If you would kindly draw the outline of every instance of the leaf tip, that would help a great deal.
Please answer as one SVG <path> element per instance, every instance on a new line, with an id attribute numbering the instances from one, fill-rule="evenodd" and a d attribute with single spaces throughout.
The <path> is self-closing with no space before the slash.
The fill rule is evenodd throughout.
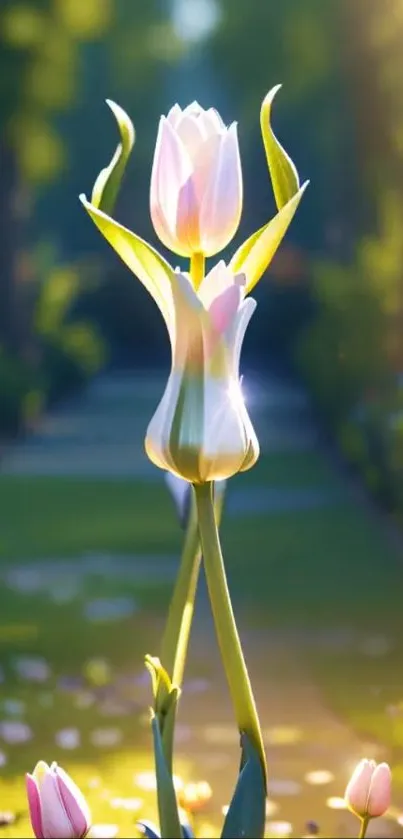
<path id="1" fill-rule="evenodd" d="M 129 153 L 133 146 L 135 139 L 135 131 L 133 123 L 129 116 L 121 106 L 109 98 L 104 100 L 114 115 L 119 127 L 120 132 L 122 135 L 122 127 L 123 125 L 127 132 L 128 148 Z"/>
<path id="2" fill-rule="evenodd" d="M 274 99 L 278 92 L 282 87 L 282 83 L 279 83 L 269 90 L 265 97 L 264 98 L 262 104 L 262 109 L 265 108 L 270 107 Z"/>

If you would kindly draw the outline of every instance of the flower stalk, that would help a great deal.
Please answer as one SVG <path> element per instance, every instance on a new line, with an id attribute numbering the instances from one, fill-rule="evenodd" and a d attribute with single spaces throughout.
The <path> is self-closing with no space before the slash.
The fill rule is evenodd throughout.
<path id="1" fill-rule="evenodd" d="M 358 836 L 358 839 L 365 839 L 366 834 L 370 819 L 368 818 L 370 817 L 364 817 L 363 819 L 362 817 L 360 824 L 360 828 Z"/>
<path id="2" fill-rule="evenodd" d="M 194 486 L 201 543 L 208 589 L 219 646 L 235 712 L 239 730 L 247 734 L 259 755 L 263 772 L 267 779 L 266 761 L 262 735 L 254 698 L 233 612 L 227 581 L 217 526 L 215 521 L 211 482 Z"/>
<path id="3" fill-rule="evenodd" d="M 176 581 L 169 609 L 161 646 L 161 659 L 173 685 L 180 690 L 182 686 L 194 610 L 197 587 L 202 555 L 194 494 L 192 493 L 190 510 L 186 530 L 179 571 Z M 214 503 L 215 519 L 218 528 L 220 524 L 224 500 L 224 490 L 215 493 Z M 165 681 L 161 679 L 157 690 L 156 703 L 160 707 L 168 695 L 168 691 Z M 167 763 L 172 766 L 172 741 L 164 743 Z"/>

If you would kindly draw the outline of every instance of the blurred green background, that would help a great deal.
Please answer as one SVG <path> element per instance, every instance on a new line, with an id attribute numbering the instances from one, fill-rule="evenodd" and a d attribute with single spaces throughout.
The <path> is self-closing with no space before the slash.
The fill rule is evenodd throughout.
<path id="1" fill-rule="evenodd" d="M 116 210 L 118 219 L 158 246 L 149 218 L 148 189 L 158 118 L 175 102 L 217 106 L 226 122 L 238 121 L 245 187 L 244 214 L 235 245 L 276 212 L 259 131 L 259 106 L 266 92 L 280 81 L 284 85 L 274 105 L 273 129 L 310 185 L 286 239 L 255 293 L 260 305 L 245 342 L 245 371 L 254 370 L 260 397 L 250 404 L 262 444 L 262 461 L 250 475 L 239 478 L 238 501 L 223 530 L 234 594 L 247 632 L 263 633 L 269 664 L 260 690 L 270 696 L 273 664 L 286 706 L 305 679 L 314 681 L 326 713 L 336 714 L 358 740 L 348 741 L 346 761 L 324 756 L 338 783 L 332 793 L 341 796 L 352 757 L 366 744 L 393 760 L 397 782 L 397 805 L 403 806 L 402 638 L 403 394 L 403 1 L 391 0 L 0 0 L 0 226 L 0 572 L 1 576 L 0 659 L 2 667 L 0 738 L 1 808 L 26 815 L 19 775 L 40 757 L 59 759 L 75 771 L 104 819 L 130 831 L 147 795 L 132 790 L 133 769 L 152 768 L 141 711 L 132 730 L 133 686 L 123 712 L 110 715 L 125 737 L 98 751 L 90 745 L 91 725 L 102 725 L 105 696 L 126 667 L 141 673 L 143 652 L 155 652 L 174 577 L 162 571 L 180 552 L 180 532 L 161 477 L 147 472 L 141 444 L 169 364 L 166 330 L 151 300 L 95 231 L 77 200 L 80 191 L 89 194 L 99 170 L 109 162 L 117 141 L 115 123 L 103 100 L 114 99 L 132 116 L 137 141 Z M 297 836 L 306 818 L 315 817 L 337 836 L 344 828 L 319 786 L 319 794 L 305 806 L 300 788 L 294 806 L 284 793 L 279 819 L 293 818 Z M 57 566 L 59 590 L 72 575 L 82 582 L 70 599 L 10 582 L 13 569 L 46 581 Z M 135 598 L 139 612 L 95 621 L 82 616 L 85 603 L 127 596 Z M 197 748 L 198 765 L 180 767 L 186 775 L 208 777 L 215 786 L 214 820 L 229 793 L 221 769 L 211 767 Z M 162 561 L 151 573 L 125 571 L 115 580 L 103 570 L 102 557 L 125 557 L 129 564 L 140 555 Z M 50 684 L 18 676 L 18 658 L 41 655 L 51 666 Z M 298 779 L 311 768 L 327 768 L 305 750 L 276 771 Z M 26 718 L 36 738 L 11 742 L 1 725 Z M 82 732 L 72 760 L 56 734 L 72 727 Z M 321 743 L 329 735 L 328 722 L 311 730 L 298 709 L 296 724 Z M 280 632 L 288 655 L 304 662 L 303 675 L 276 653 Z M 201 654 L 191 672 L 215 681 L 215 670 Z M 295 445 L 296 431 L 306 422 L 306 444 Z M 12 836 L 22 835 L 26 822 L 5 829 Z M 265 725 L 276 709 L 262 701 Z M 333 640 L 341 629 L 351 634 L 344 645 Z M 87 473 L 84 452 L 95 448 Z M 74 687 L 59 687 L 67 673 Z M 324 638 L 320 648 L 307 638 Z M 96 569 L 83 561 L 92 554 Z"/>
<path id="2" fill-rule="evenodd" d="M 401 158 L 403 153 L 400 48 L 402 9 L 400 0 L 345 0 L 285 0 L 279 3 L 237 0 L 151 0 L 147 4 L 134 0 L 31 0 L 24 2 L 1 0 L 1 107 L 2 123 L 0 338 L 0 432 L 7 437 L 31 421 L 42 407 L 76 387 L 106 363 L 136 364 L 147 340 L 147 358 L 154 363 L 166 361 L 165 333 L 151 302 L 99 239 L 76 203 L 78 193 L 90 189 L 99 170 L 109 160 L 116 141 L 114 125 L 103 99 L 114 98 L 132 115 L 137 131 L 135 153 L 119 206 L 119 217 L 141 234 L 152 238 L 148 213 L 148 183 L 158 116 L 174 102 L 199 98 L 205 106 L 214 101 L 226 120 L 238 119 L 247 197 L 240 236 L 265 221 L 274 210 L 258 128 L 258 110 L 265 92 L 280 79 L 284 86 L 275 108 L 275 128 L 303 176 L 312 180 L 301 211 L 259 292 L 261 316 L 252 327 L 246 350 L 263 364 L 274 354 L 304 378 L 325 424 L 382 502 L 399 514 L 402 502 L 401 331 Z"/>

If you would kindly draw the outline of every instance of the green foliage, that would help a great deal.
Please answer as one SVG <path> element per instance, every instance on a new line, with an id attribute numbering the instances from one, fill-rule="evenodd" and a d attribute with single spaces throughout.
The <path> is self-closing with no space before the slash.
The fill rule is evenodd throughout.
<path id="1" fill-rule="evenodd" d="M 50 271 L 40 287 L 34 310 L 33 318 L 34 330 L 41 350 L 41 366 L 48 396 L 51 401 L 78 387 L 99 370 L 105 360 L 106 349 L 99 333 L 95 326 L 89 322 L 81 321 L 74 317 L 74 309 L 85 285 L 85 277 L 82 276 L 83 270 L 75 266 L 59 266 Z"/>
<path id="2" fill-rule="evenodd" d="M 264 835 L 265 827 L 266 792 L 264 776 L 259 755 L 245 734 L 241 738 L 243 754 L 243 762 L 233 797 L 228 810 L 220 839 L 242 839 L 242 837 L 258 838 Z"/>
<path id="3" fill-rule="evenodd" d="M 403 442 L 402 409 L 402 391 L 399 380 L 403 359 L 401 264 L 403 255 L 402 227 L 403 213 L 397 195 L 386 194 L 380 206 L 378 235 L 363 239 L 358 248 L 354 262 L 348 265 L 340 265 L 324 262 L 314 265 L 312 284 L 316 313 L 310 324 L 304 329 L 296 345 L 296 359 L 328 424 L 332 427 L 347 458 L 359 467 L 370 489 L 389 505 L 395 505 L 403 500 L 403 481 L 401 475 Z"/>
<path id="4" fill-rule="evenodd" d="M 35 376 L 28 365 L 4 352 L 0 346 L 0 435 L 11 436 L 23 429 L 26 422 L 32 419 L 37 410 L 39 398 Z"/>

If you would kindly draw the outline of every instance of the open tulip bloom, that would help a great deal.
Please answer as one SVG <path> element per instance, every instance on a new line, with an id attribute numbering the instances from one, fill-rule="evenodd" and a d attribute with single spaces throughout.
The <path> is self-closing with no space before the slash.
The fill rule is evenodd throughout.
<path id="1" fill-rule="evenodd" d="M 82 203 L 99 230 L 152 296 L 165 321 L 171 346 L 172 363 L 167 385 L 146 433 L 145 446 L 150 460 L 167 473 L 182 525 L 186 530 L 182 556 L 160 650 L 160 658 L 145 656 L 154 691 L 151 717 L 157 789 L 159 828 L 144 820 L 139 826 L 144 836 L 192 837 L 193 830 L 180 813 L 172 772 L 175 722 L 183 677 L 200 564 L 203 560 L 219 647 L 240 735 L 241 757 L 239 776 L 220 837 L 264 837 L 267 773 L 262 734 L 230 600 L 218 531 L 227 479 L 255 465 L 260 448 L 243 400 L 239 372 L 242 341 L 257 303 L 248 296 L 269 265 L 295 213 L 306 185 L 300 186 L 297 170 L 271 130 L 271 108 L 278 86 L 265 97 L 261 109 L 261 130 L 277 208 L 277 215 L 254 233 L 237 249 L 227 265 L 219 259 L 206 275 L 205 259 L 217 254 L 230 243 L 238 228 L 242 207 L 243 184 L 236 124 L 227 127 L 215 109 L 204 110 L 195 102 L 183 110 L 176 104 L 160 122 L 151 176 L 150 203 L 152 223 L 161 242 L 176 254 L 189 258 L 189 271 L 176 269 L 151 245 L 113 219 L 112 214 L 135 137 L 133 125 L 120 106 L 108 101 L 118 123 L 120 142 L 109 165 L 98 174 L 90 201 L 81 195 Z M 29 809 L 34 835 L 40 839 L 67 837 L 82 839 L 90 829 L 90 812 L 80 790 L 56 764 L 49 766 L 41 761 L 26 779 Z M 346 793 L 346 803 L 361 820 L 360 836 L 364 836 L 369 819 L 385 812 L 390 800 L 390 769 L 364 760 L 355 771 Z M 187 812 L 195 811 L 212 793 L 206 782 L 188 794 Z"/>

